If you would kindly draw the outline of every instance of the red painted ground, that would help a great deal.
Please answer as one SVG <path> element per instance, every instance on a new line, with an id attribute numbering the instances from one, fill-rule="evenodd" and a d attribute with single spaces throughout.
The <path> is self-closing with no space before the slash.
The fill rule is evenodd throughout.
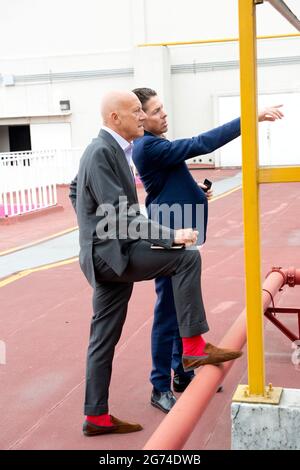
<path id="1" fill-rule="evenodd" d="M 0 339 L 7 343 L 7 365 L 0 365 L 1 386 L 0 403 L 1 412 L 0 429 L 0 449 L 140 449 L 165 416 L 149 405 L 151 386 L 148 379 L 150 368 L 150 333 L 155 295 L 152 282 L 137 283 L 130 303 L 128 316 L 115 357 L 110 398 L 110 412 L 123 419 L 140 422 L 145 427 L 142 432 L 132 434 L 87 438 L 81 435 L 84 369 L 91 311 L 91 291 L 77 265 L 77 263 L 31 274 L 0 289 L 1 310 L 0 315 Z M 244 307 L 244 282 L 241 209 L 241 191 L 236 192 L 210 204 L 210 216 L 208 241 L 203 252 L 203 288 L 210 328 L 207 339 L 217 343 Z M 274 265 L 300 267 L 299 247 L 300 243 L 300 184 L 262 186 L 262 237 L 263 275 Z M 246 356 L 235 363 L 224 383 L 224 392 L 216 395 L 186 445 L 186 449 L 230 449 L 230 401 L 237 384 L 246 382 Z M 273 325 L 266 323 L 266 338 L 265 342 L 267 382 L 286 387 L 300 388 L 300 372 L 296 371 L 291 361 L 291 343 Z M 286 288 L 277 305 L 300 306 L 300 287 Z M 296 332 L 296 321 L 292 317 L 287 322 Z M 17 228 L 16 239 L 20 236 Z"/>

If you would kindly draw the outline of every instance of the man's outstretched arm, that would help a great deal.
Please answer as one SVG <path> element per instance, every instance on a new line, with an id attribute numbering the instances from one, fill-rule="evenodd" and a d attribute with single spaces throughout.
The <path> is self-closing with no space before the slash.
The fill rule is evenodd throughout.
<path id="1" fill-rule="evenodd" d="M 202 133 L 195 137 L 184 139 L 179 139 L 172 142 L 165 139 L 150 138 L 145 145 L 145 151 L 151 159 L 151 164 L 153 164 L 158 168 L 165 168 L 174 166 L 186 160 L 200 155 L 204 155 L 212 152 L 240 136 L 240 117 L 206 132 Z M 280 109 L 282 105 L 276 105 L 278 106 L 268 107 L 258 112 L 258 122 L 269 121 L 274 121 L 283 117 L 283 114 Z"/>

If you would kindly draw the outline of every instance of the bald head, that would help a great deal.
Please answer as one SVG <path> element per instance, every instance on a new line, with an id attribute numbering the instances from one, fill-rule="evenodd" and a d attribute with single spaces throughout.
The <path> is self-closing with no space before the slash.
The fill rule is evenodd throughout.
<path id="1" fill-rule="evenodd" d="M 116 91 L 111 91 L 104 95 L 101 106 L 101 112 L 102 118 L 104 123 L 107 123 L 110 119 L 111 113 L 116 112 L 118 113 L 121 110 L 127 107 L 129 103 L 131 103 L 135 95 L 131 92 L 115 90 Z"/>
<path id="2" fill-rule="evenodd" d="M 122 91 L 116 90 L 108 92 L 103 98 L 101 105 L 101 113 L 104 125 L 110 128 L 130 142 L 132 140 L 144 134 L 143 123 L 146 117 L 142 109 L 140 101 L 134 93 L 129 91 Z"/>
<path id="3" fill-rule="evenodd" d="M 108 93 L 103 97 L 101 105 L 101 113 L 103 121 L 103 124 L 116 132 L 130 142 L 134 139 L 143 135 L 144 131 L 143 123 L 146 117 L 145 113 L 143 112 L 141 103 L 135 94 L 131 91 L 125 91 L 115 90 Z"/>

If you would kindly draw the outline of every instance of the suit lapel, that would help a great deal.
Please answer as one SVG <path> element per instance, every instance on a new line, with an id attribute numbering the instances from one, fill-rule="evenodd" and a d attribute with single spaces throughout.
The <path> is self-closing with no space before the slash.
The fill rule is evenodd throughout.
<path id="1" fill-rule="evenodd" d="M 102 129 L 101 129 L 98 135 L 105 140 L 114 148 L 116 157 L 116 162 L 121 180 L 122 185 L 126 187 L 127 191 L 125 192 L 130 192 L 136 203 L 137 201 L 137 195 L 136 188 L 134 180 L 133 175 L 129 166 L 124 152 L 120 146 L 117 142 L 109 133 Z"/>

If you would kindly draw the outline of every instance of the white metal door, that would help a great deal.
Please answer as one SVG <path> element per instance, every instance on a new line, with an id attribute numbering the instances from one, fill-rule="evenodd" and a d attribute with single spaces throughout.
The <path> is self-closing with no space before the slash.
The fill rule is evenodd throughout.
<path id="1" fill-rule="evenodd" d="M 280 94 L 268 94 L 260 95 L 258 101 L 260 108 L 272 105 L 283 104 L 282 110 L 284 114 L 284 118 L 275 122 L 265 122 L 259 124 L 259 159 L 260 165 L 284 165 L 299 164 L 300 160 L 300 147 L 299 143 L 300 133 L 300 123 L 298 115 L 300 104 L 300 93 L 282 93 Z M 236 166 L 241 166 L 241 138 L 236 139 L 219 150 L 219 165 L 223 167 Z M 230 97 L 219 97 L 218 102 L 218 106 L 219 114 L 218 118 L 219 124 L 225 123 L 240 115 L 240 100 L 239 96 Z"/>

